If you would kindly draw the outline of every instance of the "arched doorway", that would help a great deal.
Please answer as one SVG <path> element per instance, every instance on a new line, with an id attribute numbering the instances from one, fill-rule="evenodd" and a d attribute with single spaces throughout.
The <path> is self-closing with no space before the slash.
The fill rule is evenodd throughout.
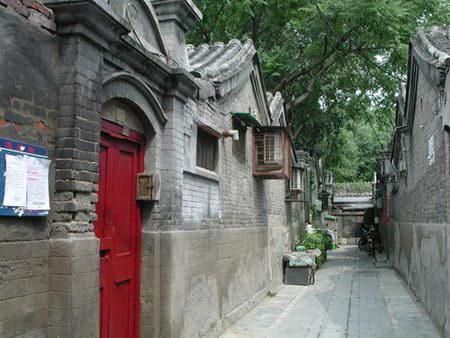
<path id="1" fill-rule="evenodd" d="M 102 110 L 102 124 L 100 146 L 98 201 L 96 212 L 95 233 L 100 240 L 100 338 L 128 337 L 139 337 L 139 323 L 141 244 L 141 206 L 136 200 L 136 175 L 144 171 L 144 160 L 145 138 L 139 120 L 132 110 L 124 102 L 112 100 L 104 104 Z"/>
<path id="2" fill-rule="evenodd" d="M 99 187 L 99 200 L 97 210 L 99 214 L 98 220 L 95 224 L 96 233 L 99 238 L 106 237 L 105 243 L 109 243 L 106 235 L 103 231 L 110 219 L 116 220 L 115 215 L 107 212 L 102 200 L 106 202 L 109 198 L 108 187 L 121 191 L 119 180 L 123 180 L 122 161 L 117 155 L 121 148 L 117 144 L 124 144 L 128 146 L 130 157 L 134 157 L 137 150 L 140 154 L 137 167 L 143 172 L 159 175 L 163 131 L 167 118 L 157 96 L 138 76 L 125 72 L 118 72 L 107 77 L 102 84 L 102 100 L 103 104 L 101 113 L 102 119 L 101 148 Z M 159 294 L 150 290 L 151 286 L 147 283 L 141 284 L 139 279 L 141 262 L 149 259 L 148 241 L 144 253 L 140 247 L 142 241 L 146 241 L 145 231 L 140 231 L 150 225 L 154 203 L 136 204 L 134 197 L 132 205 L 138 216 L 138 226 L 136 236 L 135 254 L 136 260 L 134 282 L 130 282 L 130 304 L 134 303 L 134 308 L 127 307 L 125 312 L 120 302 L 111 303 L 111 297 L 116 298 L 110 295 L 112 277 L 111 272 L 115 264 L 103 257 L 101 259 L 101 281 L 109 281 L 110 285 L 102 283 L 101 294 L 101 308 L 100 317 L 101 337 L 139 337 L 140 315 L 148 326 L 152 320 L 158 320 L 157 312 L 149 312 L 145 304 L 159 302 Z M 131 187 L 133 194 L 136 190 L 136 174 L 129 179 L 127 187 Z M 159 278 L 157 272 L 154 277 L 149 269 L 141 269 L 146 273 L 145 281 Z M 116 330 L 115 323 L 111 323 L 115 316 L 120 316 L 121 327 Z M 111 160 L 113 168 L 110 173 L 109 165 Z M 125 203 L 116 203 L 121 209 Z M 102 256 L 108 255 L 108 251 L 102 251 Z M 128 327 L 128 331 L 117 331 Z M 109 159 L 107 149 L 112 155 Z M 140 310 L 139 303 L 144 304 Z M 111 258 L 113 252 L 109 250 Z M 111 317 L 112 310 L 114 315 Z"/>

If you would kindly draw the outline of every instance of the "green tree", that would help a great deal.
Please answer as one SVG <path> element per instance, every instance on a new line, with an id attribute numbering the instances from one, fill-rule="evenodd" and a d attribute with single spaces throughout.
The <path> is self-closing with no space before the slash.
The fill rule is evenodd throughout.
<path id="1" fill-rule="evenodd" d="M 389 139 L 389 132 L 383 132 L 392 127 L 394 101 L 399 82 L 405 81 L 409 41 L 418 27 L 436 24 L 449 24 L 450 0 L 240 0 L 195 0 L 204 15 L 204 19 L 188 37 L 191 43 L 198 44 L 206 42 L 227 41 L 233 38 L 253 40 L 261 58 L 267 88 L 271 91 L 281 91 L 285 98 L 292 135 L 300 147 L 319 152 L 326 159 L 325 165 L 339 170 L 351 163 L 357 167 L 360 156 L 343 158 L 350 155 L 345 147 L 324 147 L 331 140 L 351 143 L 351 135 L 366 133 L 367 142 L 356 146 L 375 146 L 378 152 Z M 360 170 L 371 170 L 373 162 L 363 164 Z M 343 175 L 342 178 L 351 179 L 351 175 Z"/>

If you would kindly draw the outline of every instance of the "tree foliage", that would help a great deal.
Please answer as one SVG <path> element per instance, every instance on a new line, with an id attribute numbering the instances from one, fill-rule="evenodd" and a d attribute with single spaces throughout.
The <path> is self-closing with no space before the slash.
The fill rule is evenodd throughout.
<path id="1" fill-rule="evenodd" d="M 298 146 L 317 153 L 324 158 L 326 166 L 333 168 L 341 180 L 367 179 L 373 169 L 373 159 L 369 161 L 367 157 L 379 151 L 388 140 L 392 125 L 394 99 L 399 83 L 405 79 L 409 41 L 418 27 L 436 24 L 449 24 L 450 0 L 263 0 L 196 0 L 196 4 L 204 14 L 203 20 L 188 37 L 191 43 L 198 44 L 206 42 L 225 41 L 235 38 L 253 40 L 260 56 L 267 88 L 271 91 L 281 91 L 285 98 L 292 133 Z"/>

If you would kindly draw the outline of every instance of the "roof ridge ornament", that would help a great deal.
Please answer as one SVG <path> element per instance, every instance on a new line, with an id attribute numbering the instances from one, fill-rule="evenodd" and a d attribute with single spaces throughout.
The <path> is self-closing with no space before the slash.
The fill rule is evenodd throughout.
<path id="1" fill-rule="evenodd" d="M 434 35 L 440 34 L 444 36 L 449 40 L 448 30 L 449 32 L 450 27 L 442 33 L 442 29 L 434 25 L 430 30 L 431 31 L 427 34 L 422 28 L 418 29 L 416 36 L 418 37 L 418 42 L 423 49 L 433 58 L 437 59 L 435 62 L 437 67 L 446 67 L 450 66 L 450 54 L 437 48 L 429 38 L 428 34 L 436 34 Z"/>

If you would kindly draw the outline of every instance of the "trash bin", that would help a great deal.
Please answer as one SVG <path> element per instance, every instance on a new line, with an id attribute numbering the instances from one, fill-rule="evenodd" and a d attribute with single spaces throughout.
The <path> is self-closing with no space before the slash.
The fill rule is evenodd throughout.
<path id="1" fill-rule="evenodd" d="M 292 252 L 283 256 L 284 278 L 284 283 L 288 285 L 302 285 L 307 286 L 315 283 L 315 254 L 310 254 L 306 252 Z"/>

